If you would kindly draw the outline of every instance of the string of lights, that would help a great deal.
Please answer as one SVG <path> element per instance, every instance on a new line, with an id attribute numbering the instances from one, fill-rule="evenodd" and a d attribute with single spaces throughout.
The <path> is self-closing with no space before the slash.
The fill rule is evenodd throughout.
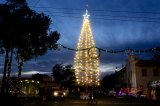
<path id="1" fill-rule="evenodd" d="M 90 14 L 88 14 L 88 10 L 86 10 L 86 13 L 82 16 L 84 17 L 82 26 L 81 31 L 78 42 L 77 43 L 77 49 L 67 48 L 70 50 L 75 50 L 74 64 L 76 79 L 78 85 L 86 86 L 85 89 L 86 91 L 88 86 L 98 86 L 100 85 L 99 78 L 100 69 L 99 66 L 99 60 L 98 56 L 99 56 L 97 52 L 96 48 L 94 48 L 95 45 L 92 33 L 90 22 L 89 18 Z M 65 47 L 64 45 L 63 47 Z"/>
<path id="2" fill-rule="evenodd" d="M 98 47 L 94 47 L 79 49 L 75 49 L 65 46 L 61 44 L 58 44 L 60 48 L 61 47 L 65 49 L 75 51 L 79 51 L 88 50 L 88 54 L 90 55 L 90 50 L 93 48 L 97 49 L 99 54 L 98 55 L 99 58 L 101 53 L 102 52 L 114 54 L 117 53 L 124 53 L 128 54 L 135 53 L 141 53 L 156 52 L 160 52 L 160 47 L 156 47 L 142 50 L 138 50 L 130 48 L 125 49 L 121 50 L 111 50 L 103 49 Z M 92 58 L 97 58 L 97 57 L 93 57 L 89 56 Z"/>

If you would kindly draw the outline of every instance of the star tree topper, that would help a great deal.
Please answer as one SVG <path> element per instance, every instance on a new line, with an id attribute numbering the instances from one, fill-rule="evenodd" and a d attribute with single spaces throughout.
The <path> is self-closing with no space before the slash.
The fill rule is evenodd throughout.
<path id="1" fill-rule="evenodd" d="M 88 19 L 90 15 L 88 14 L 88 10 L 86 8 L 86 13 L 82 16 L 84 16 L 84 18 Z"/>

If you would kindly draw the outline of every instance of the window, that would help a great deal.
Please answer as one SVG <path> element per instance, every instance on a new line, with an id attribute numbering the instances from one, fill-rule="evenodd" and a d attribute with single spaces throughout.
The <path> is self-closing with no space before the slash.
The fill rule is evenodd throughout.
<path id="1" fill-rule="evenodd" d="M 142 69 L 142 76 L 147 76 L 147 70 L 146 69 Z"/>
<path id="2" fill-rule="evenodd" d="M 159 76 L 159 70 L 158 69 L 154 69 L 153 72 L 153 76 Z"/>

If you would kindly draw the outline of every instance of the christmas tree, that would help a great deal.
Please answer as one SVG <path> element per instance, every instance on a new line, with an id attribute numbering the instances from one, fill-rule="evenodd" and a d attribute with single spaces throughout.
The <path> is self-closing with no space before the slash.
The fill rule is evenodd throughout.
<path id="1" fill-rule="evenodd" d="M 84 16 L 82 27 L 79 39 L 77 46 L 77 51 L 75 53 L 74 64 L 75 70 L 76 80 L 79 85 L 95 86 L 99 85 L 99 75 L 100 71 L 99 66 L 99 61 L 98 50 L 95 46 L 94 40 L 93 37 L 90 23 L 89 18 L 90 14 L 89 16 L 87 9 L 86 12 L 83 16 Z"/>

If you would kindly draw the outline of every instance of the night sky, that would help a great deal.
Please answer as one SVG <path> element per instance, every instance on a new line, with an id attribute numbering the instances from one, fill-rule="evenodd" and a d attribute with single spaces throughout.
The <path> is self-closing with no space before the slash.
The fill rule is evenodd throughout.
<path id="1" fill-rule="evenodd" d="M 37 12 L 43 12 L 51 18 L 52 22 L 50 26 L 50 30 L 53 31 L 57 30 L 61 35 L 61 39 L 57 42 L 70 48 L 76 48 L 82 25 L 83 17 L 87 5 L 88 10 L 90 17 L 91 26 L 96 46 L 105 50 L 121 50 L 125 49 L 130 48 L 137 50 L 143 50 L 152 48 L 160 46 L 160 0 L 27 0 L 28 5 Z M 45 55 L 24 63 L 23 72 L 29 72 L 24 74 L 28 74 L 32 72 L 31 74 L 40 72 L 45 73 L 51 73 L 52 67 L 56 64 L 65 64 L 63 65 L 73 64 L 74 51 L 69 50 L 62 48 L 59 50 L 48 51 L 46 55 Z M 114 53 L 116 54 L 111 53 L 101 52 L 100 55 L 100 68 L 102 73 L 107 72 L 114 72 L 116 67 L 120 68 L 124 64 L 127 57 L 127 53 Z M 152 53 L 137 53 L 140 59 L 149 59 L 152 57 Z M 4 55 L 0 55 L 0 73 L 3 73 Z M 15 61 L 12 66 L 12 74 L 16 76 L 17 64 Z M 0 0 L 0 3 L 4 3 L 4 0 Z"/>

